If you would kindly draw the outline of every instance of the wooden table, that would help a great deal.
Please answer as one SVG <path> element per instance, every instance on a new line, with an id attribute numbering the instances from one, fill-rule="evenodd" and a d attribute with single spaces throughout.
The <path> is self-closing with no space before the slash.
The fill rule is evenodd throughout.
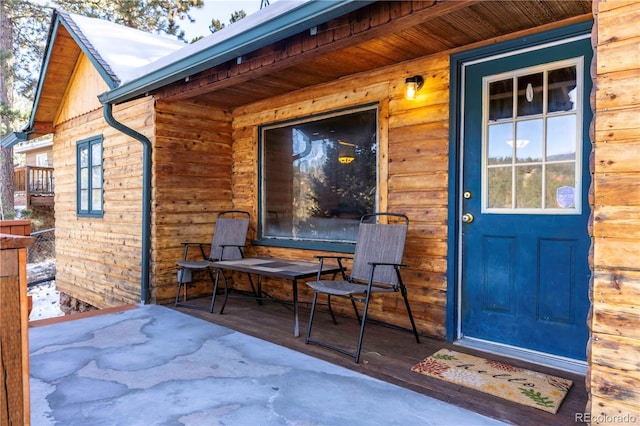
<path id="1" fill-rule="evenodd" d="M 211 267 L 257 275 L 258 277 L 258 287 L 259 299 L 264 299 L 261 285 L 263 276 L 273 278 L 286 279 L 292 281 L 292 286 L 294 322 L 294 336 L 299 337 L 298 293 L 297 283 L 298 279 L 316 277 L 318 273 L 319 263 L 311 262 L 306 262 L 275 258 L 243 258 L 243 259 L 212 262 Z M 324 264 L 321 274 L 335 274 L 340 272 L 340 267 L 337 265 L 328 265 Z M 229 291 L 225 291 L 225 298 L 221 311 L 222 312 L 226 303 Z M 250 298 L 257 298 L 253 296 L 243 296 Z"/>

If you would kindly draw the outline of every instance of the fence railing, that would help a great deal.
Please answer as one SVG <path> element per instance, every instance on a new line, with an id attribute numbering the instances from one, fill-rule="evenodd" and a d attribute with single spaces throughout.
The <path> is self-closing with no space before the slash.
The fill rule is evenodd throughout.
<path id="1" fill-rule="evenodd" d="M 52 228 L 33 232 L 29 235 L 35 240 L 33 246 L 28 249 L 27 259 L 28 267 L 31 273 L 29 274 L 28 281 L 29 286 L 35 285 L 44 282 L 48 282 L 55 279 L 55 228 Z"/>
<path id="2" fill-rule="evenodd" d="M 28 206 L 32 195 L 44 196 L 53 196 L 54 192 L 54 167 L 27 166 L 14 168 L 14 191 L 17 196 L 23 195 L 26 200 Z"/>

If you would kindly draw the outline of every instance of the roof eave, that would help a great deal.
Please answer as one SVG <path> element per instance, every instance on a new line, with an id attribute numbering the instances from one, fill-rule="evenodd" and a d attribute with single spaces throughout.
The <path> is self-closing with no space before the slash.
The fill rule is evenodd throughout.
<path id="1" fill-rule="evenodd" d="M 154 71 L 139 78 L 126 82 L 108 92 L 98 95 L 102 103 L 118 104 L 145 95 L 149 92 L 193 75 L 197 73 L 231 60 L 320 24 L 344 15 L 375 2 L 371 0 L 342 0 L 340 1 L 311 1 L 303 3 L 298 7 L 293 8 L 265 23 L 251 28 L 219 43 L 211 46 Z"/>
<path id="2" fill-rule="evenodd" d="M 94 56 L 89 48 L 85 45 L 85 41 L 75 33 L 79 30 L 70 24 L 71 19 L 63 12 L 58 10 L 54 10 L 49 30 L 45 52 L 41 69 L 28 124 L 25 127 L 25 129 L 33 129 L 35 124 L 35 118 L 42 93 L 44 89 L 44 81 L 48 68 L 53 49 L 60 25 L 63 25 L 78 44 L 81 49 L 94 65 L 107 84 L 111 88 L 116 87 L 118 83 Z M 6 136 L 2 141 L 2 146 L 6 148 L 27 140 L 31 139 L 30 135 L 33 131 L 25 131 L 19 132 L 14 132 Z"/>
<path id="3" fill-rule="evenodd" d="M 49 33 L 47 39 L 47 44 L 45 48 L 45 52 L 35 93 L 33 105 L 31 111 L 29 122 L 27 126 L 28 127 L 32 128 L 35 121 L 35 116 L 37 111 L 37 107 L 40 101 L 44 87 L 44 79 L 48 66 L 49 60 L 51 56 L 55 38 L 57 33 L 59 20 L 57 15 L 54 10 L 49 29 Z"/>

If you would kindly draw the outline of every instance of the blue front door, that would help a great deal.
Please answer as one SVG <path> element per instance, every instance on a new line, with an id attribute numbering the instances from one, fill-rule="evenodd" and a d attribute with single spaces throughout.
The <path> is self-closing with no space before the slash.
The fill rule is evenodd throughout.
<path id="1" fill-rule="evenodd" d="M 587 225 L 589 215 L 588 190 L 590 179 L 588 163 L 590 148 L 588 129 L 592 113 L 589 106 L 591 47 L 589 37 L 516 54 L 475 62 L 464 67 L 463 110 L 463 172 L 460 202 L 461 218 L 461 317 L 460 332 L 462 336 L 580 360 L 586 359 L 589 272 L 588 261 L 589 239 Z"/>

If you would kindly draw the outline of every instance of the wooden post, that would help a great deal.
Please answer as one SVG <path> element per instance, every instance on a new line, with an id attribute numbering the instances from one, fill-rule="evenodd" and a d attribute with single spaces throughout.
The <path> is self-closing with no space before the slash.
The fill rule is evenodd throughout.
<path id="1" fill-rule="evenodd" d="M 28 344 L 28 313 L 26 267 L 27 259 L 27 248 L 33 245 L 34 239 L 30 237 L 4 234 L 0 234 L 0 376 L 2 380 L 0 387 L 0 425 L 30 425 L 29 355 Z"/>

